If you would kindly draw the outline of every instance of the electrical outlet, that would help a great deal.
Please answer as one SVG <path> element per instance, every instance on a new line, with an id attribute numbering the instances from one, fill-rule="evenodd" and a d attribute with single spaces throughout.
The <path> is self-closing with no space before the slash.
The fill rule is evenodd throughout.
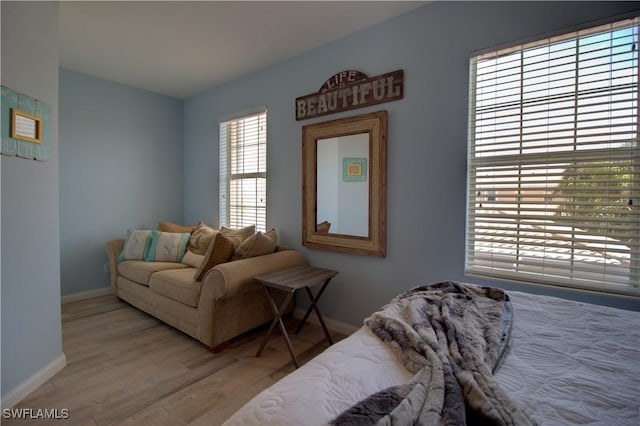
<path id="1" fill-rule="evenodd" d="M 110 271 L 109 263 L 104 263 L 104 271 L 105 273 L 109 273 Z"/>

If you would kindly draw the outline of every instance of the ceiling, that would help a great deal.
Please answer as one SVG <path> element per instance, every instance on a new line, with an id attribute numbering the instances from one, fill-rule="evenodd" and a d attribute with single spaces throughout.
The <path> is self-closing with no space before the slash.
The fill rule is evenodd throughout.
<path id="1" fill-rule="evenodd" d="M 60 67 L 182 99 L 310 50 L 364 28 L 412 10 L 426 3 L 415 1 L 285 1 L 281 2 L 261 1 L 142 1 L 138 2 L 118 1 L 62 1 L 60 5 Z"/>

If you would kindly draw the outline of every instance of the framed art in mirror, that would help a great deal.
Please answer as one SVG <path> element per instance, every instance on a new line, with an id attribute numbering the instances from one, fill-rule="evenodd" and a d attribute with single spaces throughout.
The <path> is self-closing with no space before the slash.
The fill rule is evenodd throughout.
<path id="1" fill-rule="evenodd" d="M 303 126 L 302 131 L 302 176 L 303 180 L 302 189 L 303 206 L 302 211 L 302 244 L 306 247 L 381 257 L 386 256 L 386 169 L 387 111 L 380 111 Z"/>

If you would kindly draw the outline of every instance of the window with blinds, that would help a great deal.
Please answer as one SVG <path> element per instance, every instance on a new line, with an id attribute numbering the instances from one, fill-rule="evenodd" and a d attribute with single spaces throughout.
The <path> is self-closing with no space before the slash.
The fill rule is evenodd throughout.
<path id="1" fill-rule="evenodd" d="M 220 198 L 219 215 L 221 225 L 236 229 L 252 225 L 256 225 L 256 230 L 266 232 L 266 169 L 267 117 L 266 111 L 262 110 L 257 113 L 226 121 L 220 123 Z"/>
<path id="2" fill-rule="evenodd" d="M 476 275 L 634 295 L 640 295 L 640 149 L 638 141 L 638 32 L 639 18 L 635 18 L 476 56 L 470 60 L 470 84 L 466 272 Z"/>

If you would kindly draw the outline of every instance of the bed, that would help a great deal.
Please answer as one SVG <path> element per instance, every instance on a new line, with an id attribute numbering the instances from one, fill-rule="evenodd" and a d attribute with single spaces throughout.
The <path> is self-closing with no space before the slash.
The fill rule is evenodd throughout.
<path id="1" fill-rule="evenodd" d="M 640 313 L 556 298 L 519 292 L 508 292 L 512 309 L 512 324 L 508 347 L 494 376 L 500 388 L 540 425 L 623 425 L 638 426 L 640 422 Z M 408 383 L 414 375 L 406 369 L 394 352 L 368 328 L 364 326 L 349 337 L 335 344 L 302 367 L 260 393 L 229 419 L 224 425 L 326 425 L 359 401 L 386 388 Z"/>

